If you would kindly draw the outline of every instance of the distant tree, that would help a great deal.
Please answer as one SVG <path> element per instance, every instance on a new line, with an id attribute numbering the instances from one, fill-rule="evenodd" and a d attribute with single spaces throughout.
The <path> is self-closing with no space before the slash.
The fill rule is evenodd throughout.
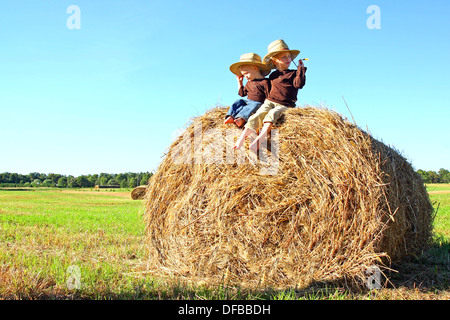
<path id="1" fill-rule="evenodd" d="M 122 173 L 118 174 L 115 178 L 115 179 L 121 186 L 122 181 L 127 181 L 128 179 L 127 174 L 125 173 Z"/>
<path id="2" fill-rule="evenodd" d="M 76 180 L 77 184 L 81 187 L 85 188 L 86 187 L 92 187 L 94 186 L 93 183 L 89 180 L 87 176 L 83 175 L 82 175 L 76 178 Z"/>
<path id="3" fill-rule="evenodd" d="M 135 188 L 137 185 L 137 181 L 135 177 L 130 177 L 128 184 L 128 187 L 133 188 Z"/>
<path id="4" fill-rule="evenodd" d="M 94 187 L 96 184 L 96 177 L 95 177 L 92 175 L 88 175 L 87 178 L 89 181 L 89 185 L 90 187 Z"/>
<path id="5" fill-rule="evenodd" d="M 27 182 L 31 182 L 31 180 L 29 176 L 28 175 L 18 174 L 18 180 L 20 180 L 20 184 L 22 185 Z"/>
<path id="6" fill-rule="evenodd" d="M 149 180 L 152 175 L 151 173 L 145 172 L 147 173 L 143 173 L 140 179 L 140 180 L 139 184 L 142 185 L 147 185 Z"/>
<path id="7" fill-rule="evenodd" d="M 67 176 L 67 186 L 70 188 L 76 188 L 81 186 L 77 183 L 77 179 L 74 177 L 73 176 L 69 176 L 68 178 Z"/>
<path id="8" fill-rule="evenodd" d="M 44 187 L 54 187 L 55 185 L 52 181 L 51 179 L 46 179 L 42 182 L 41 186 Z"/>
<path id="9" fill-rule="evenodd" d="M 57 186 L 60 188 L 66 188 L 67 186 L 67 177 L 60 177 L 57 182 Z"/>
<path id="10" fill-rule="evenodd" d="M 26 184 L 26 182 L 31 183 L 32 182 L 31 177 L 28 175 L 23 175 L 23 179 Z"/>
<path id="11" fill-rule="evenodd" d="M 103 176 L 99 178 L 99 184 L 101 185 L 105 185 L 109 182 L 108 181 L 107 177 Z"/>
<path id="12" fill-rule="evenodd" d="M 434 171 L 427 171 L 430 183 L 440 183 L 439 175 Z"/>
<path id="13" fill-rule="evenodd" d="M 450 183 L 450 171 L 442 168 L 438 171 L 438 174 L 439 178 L 442 183 Z"/>
<path id="14" fill-rule="evenodd" d="M 34 172 L 33 172 L 29 174 L 30 180 L 30 182 L 32 182 L 37 179 L 39 179 L 40 175 L 40 173 Z"/>
<path id="15" fill-rule="evenodd" d="M 423 182 L 426 183 L 430 183 L 428 172 L 420 169 L 417 171 L 422 178 Z"/>
<path id="16" fill-rule="evenodd" d="M 50 173 L 48 176 L 48 180 L 49 178 L 52 182 L 52 183 L 56 185 L 58 181 L 62 176 L 63 175 L 59 174 Z"/>
<path id="17" fill-rule="evenodd" d="M 127 188 L 129 187 L 128 182 L 127 180 L 123 180 L 119 182 L 121 183 L 119 184 L 121 188 Z"/>
<path id="18" fill-rule="evenodd" d="M 90 180 L 93 181 L 94 185 L 98 185 L 99 183 L 99 175 L 97 174 L 92 174 L 94 175 L 90 176 Z"/>
<path id="19" fill-rule="evenodd" d="M 40 186 L 42 182 L 40 179 L 34 179 L 32 183 L 30 184 L 34 187 L 40 187 Z"/>
<path id="20" fill-rule="evenodd" d="M 20 182 L 19 177 L 17 173 L 10 173 L 9 177 L 9 181 L 7 182 L 12 183 L 18 183 Z"/>

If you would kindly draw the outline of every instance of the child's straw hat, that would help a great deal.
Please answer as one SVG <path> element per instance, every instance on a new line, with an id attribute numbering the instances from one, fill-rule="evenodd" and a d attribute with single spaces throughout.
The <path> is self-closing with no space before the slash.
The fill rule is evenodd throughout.
<path id="1" fill-rule="evenodd" d="M 269 74 L 271 69 L 266 65 L 262 62 L 261 58 L 258 54 L 254 53 L 247 53 L 242 55 L 241 54 L 240 61 L 236 63 L 235 63 L 230 66 L 230 71 L 236 75 L 240 76 L 241 74 L 239 68 L 240 66 L 245 65 L 254 65 L 260 68 L 261 76 L 265 76 Z"/>
<path id="2" fill-rule="evenodd" d="M 269 66 L 272 69 L 276 68 L 271 60 L 272 57 L 282 52 L 286 51 L 290 52 L 291 58 L 293 60 L 297 57 L 300 52 L 299 50 L 290 50 L 287 44 L 281 39 L 279 39 L 269 44 L 268 49 L 268 54 L 264 56 L 263 60 L 265 64 Z"/>

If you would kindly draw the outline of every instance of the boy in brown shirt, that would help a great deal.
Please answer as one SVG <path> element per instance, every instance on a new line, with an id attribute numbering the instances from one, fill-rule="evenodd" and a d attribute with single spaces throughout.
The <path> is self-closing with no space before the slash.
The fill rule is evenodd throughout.
<path id="1" fill-rule="evenodd" d="M 262 105 L 269 93 L 270 89 L 270 81 L 265 76 L 270 73 L 270 68 L 262 62 L 260 56 L 254 53 L 248 53 L 241 56 L 239 62 L 235 63 L 230 66 L 230 71 L 235 74 L 238 82 L 238 94 L 242 97 L 247 96 L 247 99 L 239 99 L 232 104 L 226 115 L 225 123 L 234 123 L 240 128 L 256 110 Z M 247 80 L 245 87 L 243 84 L 243 80 L 244 76 Z"/>
<path id="2" fill-rule="evenodd" d="M 258 136 L 250 145 L 250 149 L 254 151 L 258 150 L 261 139 L 265 138 L 280 115 L 289 107 L 295 107 L 295 103 L 297 99 L 298 90 L 303 88 L 306 79 L 305 74 L 307 69 L 303 64 L 302 60 L 299 60 L 299 64 L 296 71 L 289 69 L 290 64 L 301 51 L 295 50 L 290 50 L 286 43 L 282 40 L 277 40 L 268 45 L 268 54 L 264 57 L 264 61 L 271 69 L 275 68 L 278 69 L 269 76 L 271 83 L 271 89 L 267 98 L 261 107 L 249 118 L 244 130 L 233 148 L 239 149 L 243 144 L 246 137 L 262 128 Z"/>

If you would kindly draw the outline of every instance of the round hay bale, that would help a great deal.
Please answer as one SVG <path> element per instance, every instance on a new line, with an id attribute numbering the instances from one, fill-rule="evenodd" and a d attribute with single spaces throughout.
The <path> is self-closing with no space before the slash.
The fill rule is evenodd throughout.
<path id="1" fill-rule="evenodd" d="M 259 148 L 267 153 L 265 159 L 260 152 L 258 159 L 248 149 L 248 145 L 235 153 L 232 148 L 241 130 L 222 124 L 227 108 L 216 108 L 195 119 L 172 145 L 149 184 L 145 199 L 145 211 L 144 216 L 151 259 L 148 265 L 158 274 L 176 275 L 196 281 L 201 280 L 211 283 L 224 282 L 252 287 L 305 287 L 313 283 L 344 280 L 348 283 L 361 284 L 366 281 L 368 268 L 374 265 L 383 267 L 412 255 L 417 255 L 428 246 L 432 231 L 432 206 L 421 178 L 398 152 L 376 140 L 335 112 L 322 108 L 305 107 L 289 109 L 273 128 L 269 145 Z M 263 161 L 270 156 L 273 161 Z"/>
<path id="2" fill-rule="evenodd" d="M 145 194 L 147 190 L 147 186 L 146 185 L 142 185 L 133 189 L 131 193 L 131 198 L 134 200 L 139 200 L 144 199 Z"/>

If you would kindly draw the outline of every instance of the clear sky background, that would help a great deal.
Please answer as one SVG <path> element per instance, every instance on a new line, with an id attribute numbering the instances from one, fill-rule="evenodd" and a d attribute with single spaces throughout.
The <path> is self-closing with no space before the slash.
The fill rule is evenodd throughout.
<path id="1" fill-rule="evenodd" d="M 450 18 L 450 1 L 359 0 L 232 1 L 70 0 L 0 0 L 0 172 L 82 174 L 154 171 L 177 133 L 193 117 L 200 115 L 217 104 L 229 105 L 238 98 L 235 76 L 228 69 L 243 53 L 255 52 L 264 57 L 269 43 L 277 39 L 284 39 L 291 48 L 300 50 L 300 58 L 309 58 L 306 85 L 299 93 L 297 105 L 324 105 L 351 120 L 351 116 L 343 101 L 344 97 L 358 126 L 369 131 L 376 138 L 397 149 L 418 169 L 437 171 L 441 168 L 450 169 Z M 370 5 L 377 5 L 381 11 L 381 29 L 369 29 L 365 23 L 372 14 L 365 12 Z M 66 22 L 73 14 L 65 12 L 71 4 L 80 7 L 80 29 L 69 29 Z"/>

